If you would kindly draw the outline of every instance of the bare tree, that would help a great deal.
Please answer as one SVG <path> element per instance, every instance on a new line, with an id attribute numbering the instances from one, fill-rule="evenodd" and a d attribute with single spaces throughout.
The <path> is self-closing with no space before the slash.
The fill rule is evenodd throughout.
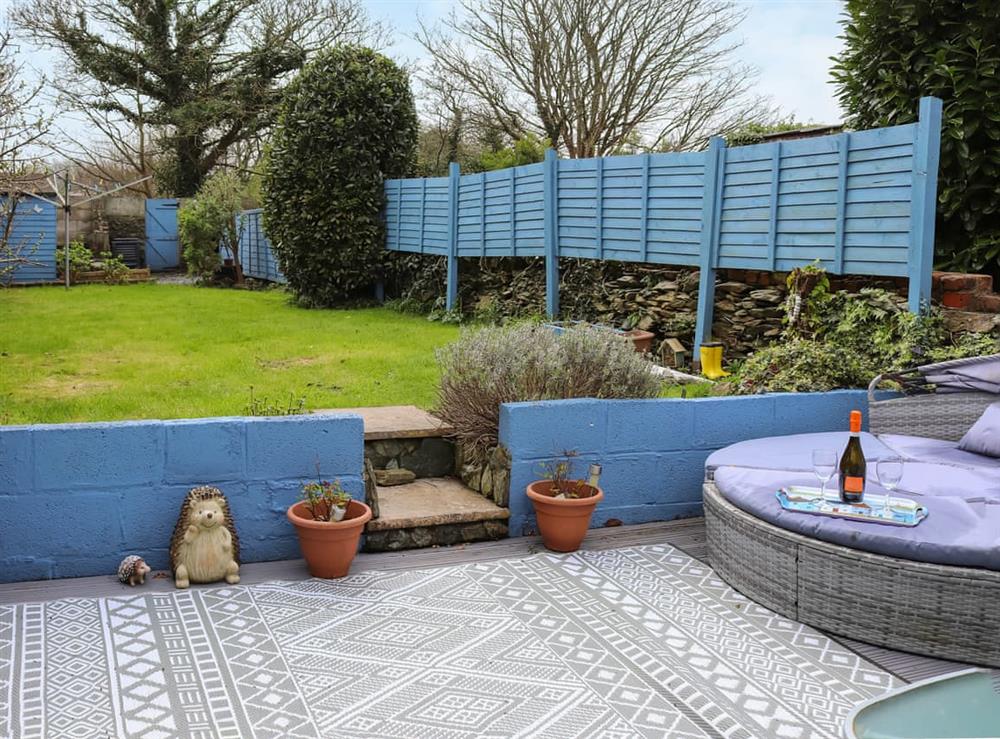
<path id="1" fill-rule="evenodd" d="M 11 16 L 34 42 L 62 53 L 63 90 L 75 96 L 77 108 L 95 117 L 90 120 L 104 134 L 112 133 L 112 148 L 128 162 L 137 159 L 135 148 L 147 144 L 150 130 L 156 144 L 170 159 L 158 172 L 167 189 L 177 196 L 193 196 L 209 173 L 228 158 L 231 148 L 262 135 L 273 122 L 274 111 L 284 83 L 317 50 L 336 43 L 365 41 L 377 44 L 386 36 L 383 28 L 370 20 L 360 0 L 20 0 Z"/>
<path id="2" fill-rule="evenodd" d="M 749 94 L 757 72 L 733 59 L 738 44 L 730 36 L 745 15 L 729 0 L 461 0 L 465 13 L 454 13 L 439 27 L 422 26 L 417 37 L 454 86 L 474 97 L 473 115 L 488 116 L 513 140 L 531 132 L 549 138 L 573 157 L 601 156 L 627 144 L 639 134 L 648 148 L 688 149 L 698 147 L 710 136 L 769 116 L 767 104 Z"/>
<path id="3" fill-rule="evenodd" d="M 43 83 L 32 84 L 27 81 L 22 64 L 16 61 L 16 48 L 8 31 L 0 31 L 0 284 L 7 284 L 18 267 L 34 263 L 31 257 L 37 247 L 37 241 L 30 238 L 14 239 L 15 215 L 31 186 L 27 178 L 39 164 L 41 149 L 38 144 L 47 132 L 49 121 L 39 110 L 38 101 Z"/>
<path id="4" fill-rule="evenodd" d="M 73 126 L 59 126 L 47 140 L 48 146 L 60 157 L 66 160 L 82 176 L 100 183 L 124 183 L 136 181 L 153 174 L 160 150 L 156 145 L 147 112 L 149 102 L 133 91 L 123 90 L 116 97 L 119 105 L 127 105 L 130 111 L 128 116 L 92 104 L 94 97 L 93 91 L 84 92 L 60 83 L 54 83 L 58 92 L 54 102 L 60 110 L 72 111 Z M 147 179 L 126 189 L 147 198 L 156 195 L 155 181 Z M 85 134 L 76 131 L 80 128 Z"/>

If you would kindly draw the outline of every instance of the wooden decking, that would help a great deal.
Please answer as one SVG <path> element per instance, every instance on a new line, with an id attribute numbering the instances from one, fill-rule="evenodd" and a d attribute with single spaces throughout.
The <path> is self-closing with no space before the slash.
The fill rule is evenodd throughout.
<path id="1" fill-rule="evenodd" d="M 375 570 L 424 569 L 532 555 L 543 550 L 539 538 L 523 537 L 482 543 L 396 552 L 358 554 L 351 573 Z M 172 580 L 164 573 L 155 573 L 145 586 L 134 589 L 121 585 L 114 576 L 93 577 L 5 584 L 0 585 L 0 605 L 70 598 L 115 596 L 169 591 L 173 589 Z M 702 561 L 707 561 L 704 520 L 699 518 L 591 530 L 582 548 L 595 550 L 667 543 Z M 833 638 L 875 664 L 909 682 L 962 669 L 964 665 L 894 651 L 839 637 Z M 302 560 L 248 564 L 243 567 L 241 585 L 277 580 L 297 580 L 309 577 Z"/>

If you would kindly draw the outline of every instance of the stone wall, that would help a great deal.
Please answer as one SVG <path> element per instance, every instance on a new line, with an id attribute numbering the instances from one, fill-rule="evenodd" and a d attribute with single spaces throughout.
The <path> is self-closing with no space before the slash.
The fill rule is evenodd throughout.
<path id="1" fill-rule="evenodd" d="M 656 334 L 655 352 L 665 338 L 678 338 L 689 350 L 693 348 L 699 275 L 698 269 L 617 262 L 562 259 L 560 299 L 563 319 L 592 321 L 622 327 L 638 327 Z M 782 333 L 787 274 L 745 270 L 719 270 L 717 283 L 713 335 L 725 344 L 727 361 L 745 356 L 756 347 L 772 342 Z M 465 259 L 460 262 L 460 301 L 463 312 L 488 318 L 541 315 L 545 309 L 544 265 L 540 259 Z M 1000 296 L 991 293 L 992 281 L 988 276 L 934 273 L 934 297 L 945 309 L 945 317 L 953 331 L 1000 332 Z M 399 261 L 405 265 L 397 275 L 397 283 L 407 287 L 396 294 L 411 301 L 414 306 L 428 310 L 443 296 L 444 259 L 408 256 Z M 856 293 L 866 287 L 884 288 L 906 297 L 907 279 L 848 275 L 831 277 L 831 289 Z"/>
<path id="2" fill-rule="evenodd" d="M 511 459 L 506 449 L 502 446 L 493 448 L 484 458 L 467 453 L 459 443 L 456 447 L 456 468 L 458 475 L 466 486 L 491 500 L 500 507 L 508 507 L 509 501 Z"/>

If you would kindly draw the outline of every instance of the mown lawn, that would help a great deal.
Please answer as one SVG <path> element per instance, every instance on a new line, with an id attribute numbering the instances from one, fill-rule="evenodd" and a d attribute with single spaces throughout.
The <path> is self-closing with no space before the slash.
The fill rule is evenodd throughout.
<path id="1" fill-rule="evenodd" d="M 29 423 L 244 415 L 253 386 L 255 395 L 286 406 L 290 398 L 304 398 L 307 409 L 414 403 L 425 408 L 434 404 L 437 376 L 434 349 L 457 338 L 458 329 L 384 309 L 306 310 L 289 305 L 286 294 L 148 284 L 125 286 L 78 286 L 69 291 L 55 287 L 0 290 L 0 423 Z"/>

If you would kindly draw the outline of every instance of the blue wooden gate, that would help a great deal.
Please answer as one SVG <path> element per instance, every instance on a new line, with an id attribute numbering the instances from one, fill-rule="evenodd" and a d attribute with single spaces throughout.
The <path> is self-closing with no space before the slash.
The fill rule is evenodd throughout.
<path id="1" fill-rule="evenodd" d="M 146 199 L 145 208 L 146 262 L 151 271 L 160 271 L 177 268 L 180 264 L 180 253 L 177 217 L 179 206 L 179 200 L 171 198 Z"/>

